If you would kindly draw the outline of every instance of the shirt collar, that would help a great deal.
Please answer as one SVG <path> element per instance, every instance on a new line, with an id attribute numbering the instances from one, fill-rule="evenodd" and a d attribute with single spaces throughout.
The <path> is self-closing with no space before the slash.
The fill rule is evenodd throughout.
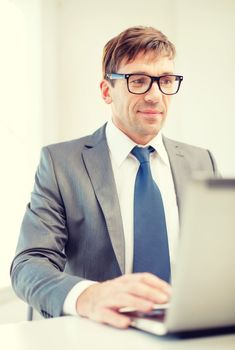
<path id="1" fill-rule="evenodd" d="M 111 155 L 112 159 L 114 160 L 118 167 L 121 166 L 122 162 L 127 158 L 131 151 L 137 144 L 132 140 L 128 136 L 115 126 L 111 119 L 107 124 L 106 130 L 106 134 L 107 142 Z M 168 157 L 162 138 L 162 134 L 160 131 L 148 144 L 144 146 L 145 147 L 150 145 L 156 149 L 158 155 L 163 162 L 165 164 L 169 166 L 169 161 Z M 138 146 L 143 147 L 142 145 Z"/>

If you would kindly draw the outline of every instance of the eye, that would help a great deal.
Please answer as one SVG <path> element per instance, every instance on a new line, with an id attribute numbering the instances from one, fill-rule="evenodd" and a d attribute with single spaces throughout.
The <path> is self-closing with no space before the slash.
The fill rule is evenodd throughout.
<path id="1" fill-rule="evenodd" d="M 138 78 L 140 79 L 133 80 L 132 83 L 137 84 L 143 84 L 145 82 L 144 79 Z"/>
<path id="2" fill-rule="evenodd" d="M 175 80 L 176 80 L 174 76 L 165 76 L 161 77 L 160 81 L 161 85 L 167 86 L 165 85 L 170 85 L 174 84 Z"/>
<path id="3" fill-rule="evenodd" d="M 148 77 L 144 76 L 135 75 L 131 76 L 129 80 L 129 84 L 136 86 L 140 86 L 143 85 L 148 84 Z"/>

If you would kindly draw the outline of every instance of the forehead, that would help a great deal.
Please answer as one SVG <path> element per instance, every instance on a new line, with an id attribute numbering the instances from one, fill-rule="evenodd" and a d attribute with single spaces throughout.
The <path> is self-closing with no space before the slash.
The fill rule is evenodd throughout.
<path id="1" fill-rule="evenodd" d="M 133 60 L 129 62 L 125 59 L 122 61 L 119 67 L 118 72 L 127 74 L 130 73 L 144 73 L 155 76 L 160 75 L 164 73 L 173 73 L 174 71 L 174 61 L 168 57 L 164 55 L 156 55 L 156 54 L 152 52 L 147 52 L 149 53 L 139 53 L 134 60 Z"/>

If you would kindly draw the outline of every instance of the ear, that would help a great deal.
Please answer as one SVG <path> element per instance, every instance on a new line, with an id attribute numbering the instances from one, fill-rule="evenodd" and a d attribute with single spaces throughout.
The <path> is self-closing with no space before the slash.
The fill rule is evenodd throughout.
<path id="1" fill-rule="evenodd" d="M 103 79 L 100 84 L 100 87 L 103 100 L 104 98 L 105 103 L 110 104 L 112 103 L 112 98 L 110 93 L 111 91 L 111 86 L 109 82 L 107 80 Z"/>

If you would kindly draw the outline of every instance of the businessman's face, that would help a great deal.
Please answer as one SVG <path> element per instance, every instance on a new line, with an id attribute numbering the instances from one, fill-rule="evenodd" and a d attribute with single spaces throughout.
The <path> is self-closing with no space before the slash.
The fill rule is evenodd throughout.
<path id="1" fill-rule="evenodd" d="M 157 134 L 162 127 L 166 118 L 171 98 L 171 96 L 163 94 L 159 89 L 157 82 L 153 82 L 151 89 L 145 93 L 139 95 L 131 93 L 128 91 L 126 79 L 117 79 L 113 87 L 106 81 L 101 82 L 101 87 L 104 99 L 106 103 L 111 104 L 112 110 L 112 118 L 115 125 L 134 141 L 139 144 L 146 144 Z M 174 65 L 172 60 L 164 56 L 156 57 L 152 52 L 146 54 L 140 53 L 133 62 L 128 63 L 122 62 L 117 73 L 127 74 L 136 73 L 141 73 L 153 76 L 160 76 L 166 74 L 173 74 Z"/>

